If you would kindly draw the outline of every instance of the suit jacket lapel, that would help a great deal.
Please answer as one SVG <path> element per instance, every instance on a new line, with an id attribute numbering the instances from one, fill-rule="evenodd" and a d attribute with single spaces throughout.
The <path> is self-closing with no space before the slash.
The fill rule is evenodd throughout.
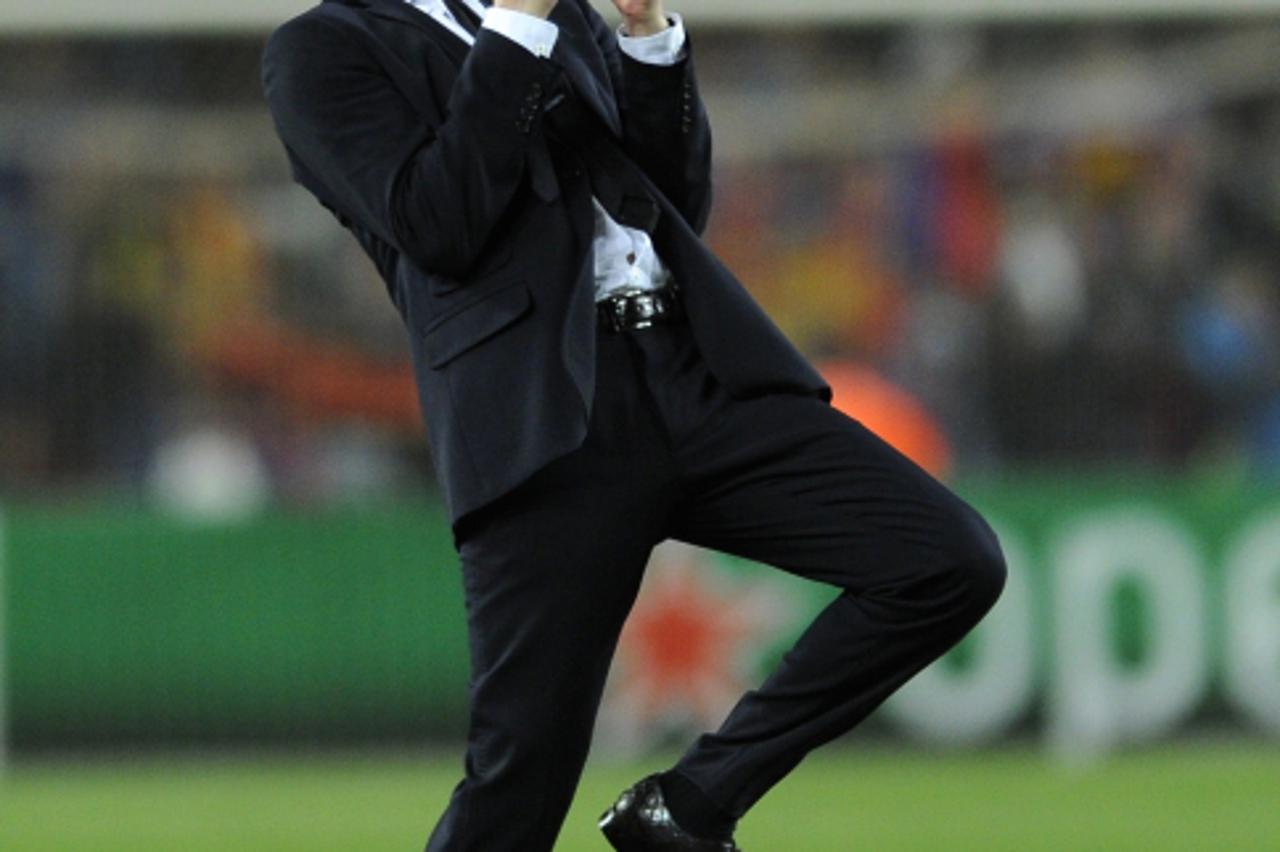
<path id="1" fill-rule="evenodd" d="M 563 68 L 575 91 L 605 122 L 614 135 L 620 138 L 622 134 L 621 123 L 606 61 L 590 30 L 589 24 L 574 0 L 559 0 L 548 18 L 561 29 L 551 58 Z"/>

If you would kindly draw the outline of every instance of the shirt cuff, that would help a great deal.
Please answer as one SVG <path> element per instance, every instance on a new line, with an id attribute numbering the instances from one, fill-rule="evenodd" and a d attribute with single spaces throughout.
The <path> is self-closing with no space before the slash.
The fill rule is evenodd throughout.
<path id="1" fill-rule="evenodd" d="M 550 56 L 558 40 L 559 30 L 557 25 L 545 19 L 519 11 L 492 6 L 485 12 L 482 27 L 500 34 L 520 45 L 536 56 L 546 58 Z"/>
<path id="2" fill-rule="evenodd" d="M 617 35 L 621 50 L 633 59 L 643 63 L 662 66 L 671 66 L 682 60 L 685 54 L 686 34 L 682 16 L 673 13 L 668 15 L 671 26 L 661 32 L 648 36 L 632 37 L 625 34 L 624 29 L 620 26 Z"/>

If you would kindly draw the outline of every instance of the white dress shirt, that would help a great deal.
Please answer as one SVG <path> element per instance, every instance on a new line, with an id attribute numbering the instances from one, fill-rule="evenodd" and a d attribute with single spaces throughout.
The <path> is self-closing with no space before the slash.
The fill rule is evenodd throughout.
<path id="1" fill-rule="evenodd" d="M 594 265 L 595 297 L 597 301 L 622 290 L 653 290 L 664 286 L 671 275 L 658 256 L 649 235 L 643 231 L 619 225 L 596 200 L 595 204 Z M 543 18 L 512 10 L 485 6 L 478 0 L 462 0 L 483 20 L 482 26 L 508 38 L 542 58 L 549 57 L 558 39 L 559 29 L 557 25 Z M 682 58 L 686 39 L 683 22 L 679 15 L 671 15 L 672 26 L 660 33 L 644 37 L 629 37 L 619 28 L 618 36 L 621 49 L 635 60 L 656 65 L 673 65 Z M 469 45 L 474 41 L 469 31 L 455 19 L 443 0 L 405 0 L 436 19 Z"/>

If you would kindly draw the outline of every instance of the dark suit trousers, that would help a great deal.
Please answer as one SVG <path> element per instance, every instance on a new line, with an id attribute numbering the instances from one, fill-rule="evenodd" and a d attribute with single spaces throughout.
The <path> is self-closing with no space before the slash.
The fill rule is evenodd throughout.
<path id="1" fill-rule="evenodd" d="M 471 717 L 465 775 L 427 847 L 430 852 L 535 852 L 552 849 L 581 773 L 611 658 L 652 547 L 669 537 L 756 560 L 841 590 L 762 686 L 743 697 L 719 730 L 700 737 L 674 768 L 721 818 L 737 819 L 814 748 L 849 730 L 909 678 L 959 640 L 993 604 L 1004 581 L 1004 565 L 995 536 L 973 509 L 862 426 L 815 398 L 784 393 L 737 400 L 728 396 L 704 365 L 684 324 L 599 336 L 596 398 L 587 442 L 493 504 L 462 518 L 454 530 L 462 562 L 472 657 Z"/>

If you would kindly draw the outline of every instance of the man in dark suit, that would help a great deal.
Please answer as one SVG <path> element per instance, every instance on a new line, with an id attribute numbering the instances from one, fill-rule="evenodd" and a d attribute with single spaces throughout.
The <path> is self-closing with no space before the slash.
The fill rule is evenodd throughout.
<path id="1" fill-rule="evenodd" d="M 865 429 L 828 406 L 829 389 L 700 240 L 710 205 L 710 134 L 683 22 L 655 0 L 613 0 L 624 20 L 616 34 L 584 0 L 327 0 L 276 30 L 264 57 L 264 89 L 296 179 L 329 208 L 371 256 L 408 327 L 423 410 L 462 565 L 471 649 L 471 716 L 465 772 L 427 850 L 550 850 L 581 773 L 609 663 L 653 545 L 668 537 L 731 552 L 837 587 L 840 592 L 761 687 L 743 698 L 718 731 L 700 737 L 675 766 L 628 789 L 600 820 L 607 839 L 619 850 L 734 850 L 735 821 L 812 749 L 845 732 L 975 625 L 1000 593 L 1005 569 L 994 534 L 972 509 Z"/>

